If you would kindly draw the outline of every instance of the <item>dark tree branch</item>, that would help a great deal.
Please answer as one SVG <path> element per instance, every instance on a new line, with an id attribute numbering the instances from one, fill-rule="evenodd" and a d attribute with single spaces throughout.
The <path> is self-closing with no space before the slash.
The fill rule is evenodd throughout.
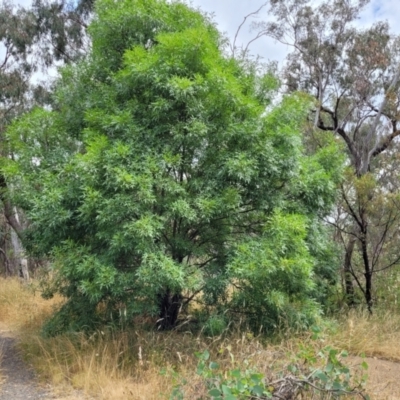
<path id="1" fill-rule="evenodd" d="M 242 22 L 239 26 L 235 34 L 234 39 L 234 40 L 231 46 L 232 55 L 233 59 L 235 57 L 236 43 L 239 33 L 249 17 L 256 15 L 268 4 L 267 2 L 263 4 L 255 11 L 250 13 L 244 17 Z M 263 36 L 264 36 L 265 32 L 264 31 L 257 33 L 256 37 L 251 40 L 247 45 L 245 49 L 245 53 L 246 52 L 250 44 L 259 38 Z"/>
<path id="2" fill-rule="evenodd" d="M 373 150 L 371 156 L 373 158 L 375 157 L 387 149 L 393 141 L 394 139 L 400 135 L 400 130 L 397 130 L 393 132 L 387 137 L 379 144 L 377 144 Z"/>
<path id="3" fill-rule="evenodd" d="M 351 215 L 356 222 L 358 226 L 359 226 L 361 231 L 363 230 L 363 225 L 361 221 L 356 214 L 347 198 L 346 194 L 345 194 L 343 186 L 342 187 L 342 192 L 343 198 L 346 204 L 349 209 Z"/>

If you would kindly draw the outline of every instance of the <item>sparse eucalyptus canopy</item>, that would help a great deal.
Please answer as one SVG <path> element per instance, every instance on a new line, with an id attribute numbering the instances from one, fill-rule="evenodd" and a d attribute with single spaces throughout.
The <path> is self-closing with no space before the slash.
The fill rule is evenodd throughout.
<path id="1" fill-rule="evenodd" d="M 358 301 L 354 286 L 358 287 L 370 311 L 376 298 L 373 282 L 376 274 L 399 265 L 400 257 L 398 253 L 399 221 L 399 176 L 393 167 L 397 164 L 400 130 L 400 37 L 392 34 L 388 22 L 377 22 L 368 28 L 360 29 L 356 27 L 356 21 L 368 0 L 327 0 L 316 4 L 307 0 L 298 0 L 283 1 L 271 1 L 271 14 L 275 17 L 275 21 L 256 24 L 260 34 L 266 34 L 293 47 L 288 57 L 284 77 L 289 92 L 301 90 L 313 96 L 317 105 L 309 116 L 314 128 L 341 139 L 346 146 L 349 166 L 341 192 L 341 200 L 338 204 L 334 224 L 344 248 L 343 270 L 348 304 L 353 305 Z"/>

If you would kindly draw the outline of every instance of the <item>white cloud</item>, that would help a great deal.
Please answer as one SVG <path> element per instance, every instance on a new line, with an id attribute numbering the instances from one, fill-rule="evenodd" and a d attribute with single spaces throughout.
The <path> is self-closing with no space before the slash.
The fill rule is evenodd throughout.
<path id="1" fill-rule="evenodd" d="M 390 26 L 392 34 L 400 34 L 400 26 L 398 22 L 400 19 L 400 1 L 394 0 L 372 0 L 368 5 L 361 15 L 360 24 L 365 28 L 369 26 L 378 21 L 388 21 Z"/>

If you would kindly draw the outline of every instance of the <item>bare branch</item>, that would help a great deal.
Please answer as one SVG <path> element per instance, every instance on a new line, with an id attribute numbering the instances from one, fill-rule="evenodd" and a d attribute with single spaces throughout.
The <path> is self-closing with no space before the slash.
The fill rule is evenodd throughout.
<path id="1" fill-rule="evenodd" d="M 376 145 L 371 154 L 371 157 L 375 157 L 387 149 L 394 139 L 400 135 L 400 130 L 397 130 L 393 132 L 389 136 L 384 139 L 384 141 L 379 144 Z"/>
<path id="2" fill-rule="evenodd" d="M 388 99 L 388 94 L 393 91 L 400 78 L 400 65 L 399 65 L 396 73 L 389 87 L 386 92 L 385 97 L 380 105 L 379 110 L 371 127 L 368 136 L 369 141 L 375 133 L 377 127 L 381 116 Z M 396 131 L 391 134 L 387 139 L 385 139 L 383 144 L 376 144 L 372 150 L 368 154 L 363 166 L 363 170 L 366 171 L 370 162 L 371 158 L 376 156 L 386 149 L 394 138 L 400 134 L 400 132 Z"/>
<path id="3" fill-rule="evenodd" d="M 239 26 L 235 34 L 234 39 L 234 40 L 231 46 L 232 56 L 234 59 L 236 47 L 236 43 L 239 33 L 249 17 L 256 15 L 269 3 L 265 2 L 267 3 L 262 4 L 257 10 L 248 14 L 244 17 L 242 22 Z M 249 42 L 246 47 L 245 52 L 248 48 L 249 44 L 253 42 L 259 38 L 260 37 L 264 35 L 264 32 L 261 33 L 259 32 L 256 37 Z"/>

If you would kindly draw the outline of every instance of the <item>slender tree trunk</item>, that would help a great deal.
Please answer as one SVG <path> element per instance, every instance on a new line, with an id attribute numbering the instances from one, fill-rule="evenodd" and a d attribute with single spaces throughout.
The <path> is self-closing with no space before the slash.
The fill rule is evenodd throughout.
<path id="1" fill-rule="evenodd" d="M 364 265 L 365 289 L 365 299 L 369 313 L 372 314 L 373 301 L 372 294 L 372 270 L 370 264 L 368 253 L 367 234 L 367 230 L 365 226 L 362 238 L 360 241 L 362 257 Z"/>
<path id="2" fill-rule="evenodd" d="M 0 248 L 0 253 L 2 254 L 4 262 L 5 276 L 13 276 L 14 274 L 12 268 L 11 264 L 10 266 L 10 261 L 8 258 L 6 251 L 2 248 Z"/>
<path id="3" fill-rule="evenodd" d="M 13 250 L 13 257 L 14 270 L 18 273 L 20 277 L 26 279 L 24 280 L 29 280 L 28 260 L 25 256 L 23 248 L 20 240 L 15 231 L 11 228 L 11 242 Z"/>
<path id="4" fill-rule="evenodd" d="M 159 296 L 159 306 L 160 308 L 159 319 L 157 322 L 157 328 L 161 330 L 169 330 L 175 327 L 177 322 L 180 310 L 182 306 L 183 298 L 181 294 L 172 294 L 169 289 L 164 294 Z"/>
<path id="5" fill-rule="evenodd" d="M 372 314 L 373 303 L 372 290 L 372 274 L 373 273 L 369 272 L 365 274 L 366 291 L 365 295 L 367 306 L 369 313 Z"/>
<path id="6" fill-rule="evenodd" d="M 0 199 L 3 204 L 4 214 L 7 221 L 11 228 L 11 243 L 13 251 L 13 259 L 14 273 L 16 272 L 20 274 L 24 279 L 29 280 L 28 261 L 24 254 L 24 251 L 21 240 L 22 234 L 24 227 L 21 221 L 16 208 L 12 206 L 8 198 L 7 193 L 8 187 L 4 176 L 0 173 Z"/>
<path id="7" fill-rule="evenodd" d="M 351 263 L 353 253 L 356 240 L 356 236 L 351 236 L 349 240 L 348 244 L 346 248 L 344 264 L 343 268 L 344 274 L 344 278 L 346 298 L 347 305 L 350 307 L 354 307 L 355 303 L 355 291 L 353 281 L 353 277 Z"/>
<path id="8" fill-rule="evenodd" d="M 3 204 L 4 215 L 8 223 L 19 238 L 21 240 L 23 228 L 19 220 L 17 211 L 12 205 L 7 195 L 8 187 L 4 176 L 0 173 L 0 199 Z"/>

